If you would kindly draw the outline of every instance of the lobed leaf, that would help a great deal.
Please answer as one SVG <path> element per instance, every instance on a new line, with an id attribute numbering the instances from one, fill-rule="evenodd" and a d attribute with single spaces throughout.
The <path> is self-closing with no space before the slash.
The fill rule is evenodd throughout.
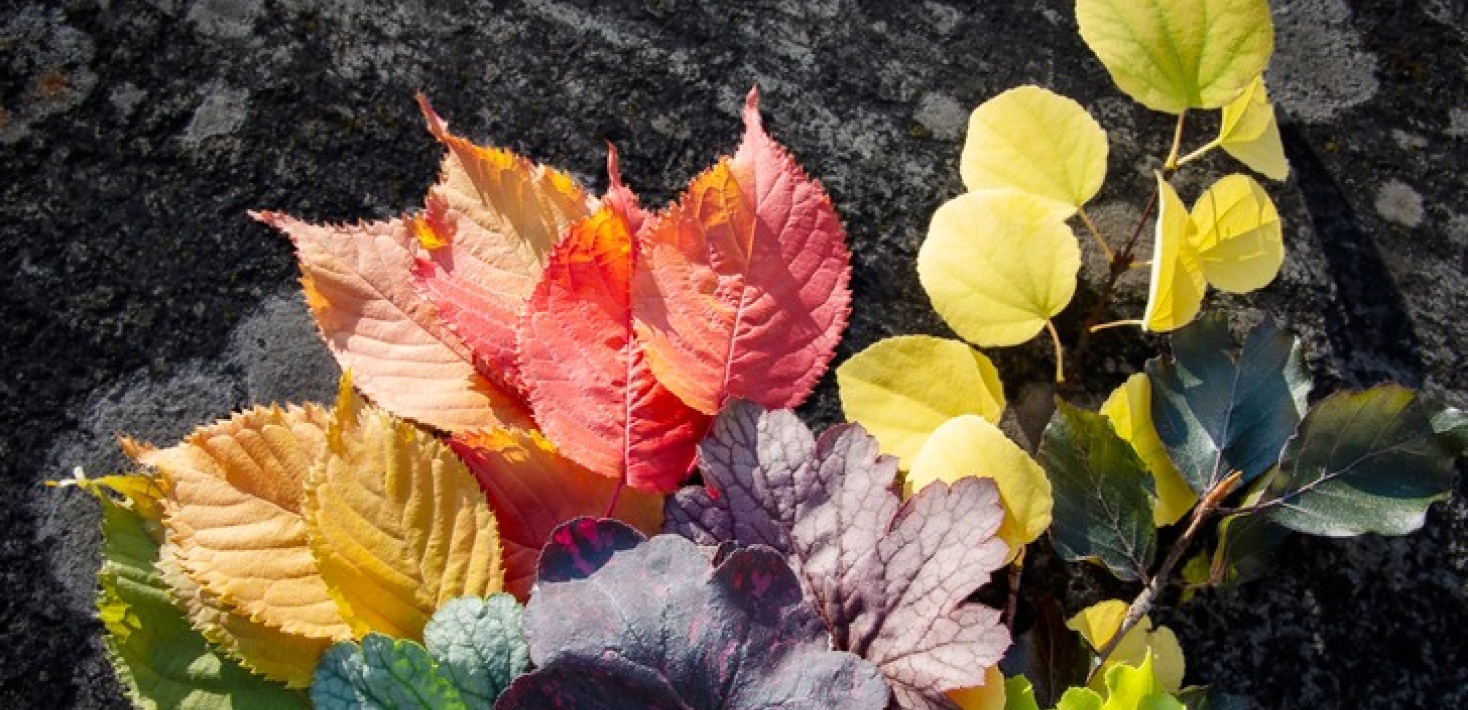
<path id="1" fill-rule="evenodd" d="M 821 186 L 810 180 L 784 149 L 765 133 L 758 112 L 758 91 L 750 91 L 744 110 L 745 137 L 737 152 L 694 180 L 678 203 L 640 231 L 642 266 L 633 278 L 632 297 L 637 333 L 656 379 L 693 408 L 712 415 L 728 397 L 749 398 L 771 407 L 792 407 L 804 400 L 832 357 L 849 312 L 849 255 L 835 211 Z"/>
<path id="2" fill-rule="evenodd" d="M 1143 317 L 1143 328 L 1156 332 L 1168 332 L 1186 325 L 1198 315 L 1206 287 L 1205 279 L 1196 249 L 1197 228 L 1176 192 L 1159 171 L 1156 175 L 1159 193 L 1153 257 L 1151 262 L 1148 298 Z"/>
<path id="3" fill-rule="evenodd" d="M 1195 227 L 1195 244 L 1202 273 L 1208 282 L 1220 289 L 1235 293 L 1246 293 L 1266 286 L 1277 276 L 1284 259 L 1281 224 L 1275 205 L 1260 185 L 1248 176 L 1237 174 L 1222 178 L 1207 189 L 1194 205 L 1190 218 Z"/>
<path id="4" fill-rule="evenodd" d="M 1234 100 L 1223 107 L 1218 143 L 1224 150 L 1250 168 L 1274 180 L 1283 181 L 1289 176 L 1289 165 L 1285 156 L 1273 106 L 1270 102 L 1261 74 Z"/>
<path id="5" fill-rule="evenodd" d="M 1015 190 L 1061 203 L 1068 208 L 1066 218 L 1096 195 L 1104 182 L 1108 149 L 1105 133 L 1093 118 L 1075 101 L 1037 86 L 1021 86 L 1006 91 L 983 103 L 970 116 L 967 136 L 961 157 L 960 170 L 965 186 L 971 191 L 994 189 Z"/>
<path id="6" fill-rule="evenodd" d="M 963 414 L 975 414 L 997 424 L 1005 406 L 1003 390 L 996 368 L 986 356 L 958 340 L 917 335 L 888 338 L 869 346 L 840 365 L 835 372 L 846 420 L 858 422 L 880 442 L 884 452 L 898 457 L 900 467 L 908 468 L 930 434 L 944 422 Z"/>
<path id="7" fill-rule="evenodd" d="M 542 435 L 534 431 L 493 430 L 458 435 L 448 443 L 476 477 L 496 515 L 498 535 L 503 546 L 504 589 L 520 600 L 528 599 L 540 553 L 556 526 L 578 517 L 604 515 L 615 500 L 611 515 L 648 534 L 657 532 L 663 521 L 663 495 L 621 488 L 620 482 L 595 474 L 560 455 Z"/>
<path id="8" fill-rule="evenodd" d="M 952 484 L 964 477 L 990 478 L 997 486 L 1005 514 L 996 534 L 1009 548 L 1008 562 L 1012 562 L 1027 544 L 1038 538 L 1051 525 L 1053 500 L 1050 481 L 1039 464 L 992 423 L 975 415 L 962 415 L 949 420 L 937 428 L 914 459 L 906 481 L 906 491 L 915 493 L 936 480 Z"/>
<path id="9" fill-rule="evenodd" d="M 523 610 L 510 595 L 500 593 L 485 598 L 465 597 L 451 600 L 438 610 L 423 631 L 427 652 L 438 662 L 439 671 L 446 673 L 469 710 L 491 710 L 495 700 L 513 679 L 525 671 L 529 664 L 529 652 L 523 629 Z"/>
<path id="10" fill-rule="evenodd" d="M 1135 373 L 1111 394 L 1101 408 L 1100 413 L 1109 419 L 1117 434 L 1129 443 L 1152 475 L 1157 497 L 1154 513 L 1154 523 L 1160 527 L 1176 523 L 1193 507 L 1198 498 L 1171 460 L 1157 433 L 1152 421 L 1151 382 L 1144 373 Z"/>
<path id="11" fill-rule="evenodd" d="M 920 247 L 917 266 L 920 280 L 939 315 L 963 338 L 984 347 L 1015 345 L 1035 337 L 1049 319 L 1060 313 L 1073 297 L 1080 266 L 1080 249 L 1073 234 L 1063 221 L 1065 214 L 1056 210 L 1056 202 L 1012 191 L 991 190 L 960 195 L 936 210 L 926 239 Z"/>
<path id="12" fill-rule="evenodd" d="M 1149 653 L 1138 666 L 1118 664 L 1107 671 L 1105 676 L 1106 694 L 1105 701 L 1099 706 L 1099 710 L 1187 710 L 1185 706 L 1167 691 L 1154 669 L 1154 659 Z"/>
<path id="13" fill-rule="evenodd" d="M 1244 484 L 1250 482 L 1273 466 L 1304 411 L 1311 383 L 1296 340 L 1265 321 L 1251 330 L 1237 356 L 1232 355 L 1233 345 L 1225 318 L 1210 315 L 1173 336 L 1173 357 L 1148 360 L 1146 370 L 1153 387 L 1152 415 L 1159 437 L 1190 486 L 1201 495 L 1211 490 L 1235 470 L 1241 471 Z"/>
<path id="14" fill-rule="evenodd" d="M 1133 449 L 1113 431 L 1105 418 L 1076 408 L 1059 399 L 1056 412 L 1045 429 L 1038 452 L 1041 465 L 1049 476 L 1054 493 L 1052 539 L 1059 554 L 1069 560 L 1091 559 L 1102 563 L 1121 580 L 1145 579 L 1155 552 L 1156 540 L 1152 508 L 1155 495 L 1151 475 Z"/>
<path id="15" fill-rule="evenodd" d="M 1443 421 L 1442 409 L 1423 400 L 1419 395 L 1399 385 L 1382 385 L 1361 393 L 1341 392 L 1326 398 L 1308 413 L 1285 448 L 1260 504 L 1267 507 L 1267 521 L 1304 533 L 1339 537 L 1369 533 L 1401 535 L 1417 530 L 1423 523 L 1428 505 L 1451 495 L 1454 462 L 1463 447 L 1440 435 L 1435 423 Z"/>
<path id="16" fill-rule="evenodd" d="M 713 566 L 694 544 L 677 536 L 661 535 L 648 540 L 618 521 L 578 519 L 559 528 L 542 556 L 537 591 L 526 608 L 525 628 L 536 670 L 515 680 L 496 706 L 501 710 L 552 707 L 573 709 L 674 708 L 689 710 L 781 707 L 808 709 L 835 707 L 885 709 L 890 695 L 875 667 L 852 655 L 831 649 L 821 622 L 801 597 L 799 582 L 777 551 L 759 547 L 731 551 Z"/>
<path id="17" fill-rule="evenodd" d="M 1274 29 L 1267 0 L 1077 0 L 1076 14 L 1081 36 L 1099 58 L 1121 90 L 1150 109 L 1178 115 L 1189 108 L 1217 109 L 1234 100 L 1265 68 L 1274 49 Z"/>
<path id="18" fill-rule="evenodd" d="M 641 343 L 637 341 L 633 325 L 631 277 L 638 254 L 628 224 L 618 212 L 608 207 L 573 225 L 565 239 L 556 247 L 541 280 L 534 290 L 519 329 L 519 355 L 528 395 L 539 426 L 566 456 L 603 476 L 624 480 L 635 489 L 659 492 L 675 491 L 691 471 L 697 443 L 708 425 L 709 417 L 684 403 L 653 376 Z"/>

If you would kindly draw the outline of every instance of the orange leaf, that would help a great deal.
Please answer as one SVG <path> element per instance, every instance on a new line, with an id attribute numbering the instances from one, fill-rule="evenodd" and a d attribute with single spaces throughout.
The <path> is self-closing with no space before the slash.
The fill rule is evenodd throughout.
<path id="1" fill-rule="evenodd" d="M 838 219 L 826 194 L 763 129 L 758 109 L 758 90 L 752 90 L 744 108 L 745 137 L 739 151 L 694 180 L 680 202 L 639 233 L 644 260 L 633 280 L 633 305 L 639 338 L 645 343 L 649 365 L 659 380 L 693 408 L 712 414 L 730 396 L 750 399 L 770 408 L 792 407 L 803 401 L 832 358 L 849 310 L 849 255 Z"/>
<path id="2" fill-rule="evenodd" d="M 630 296 L 630 276 L 635 258 L 635 246 L 626 221 L 616 208 L 607 207 L 572 227 L 555 251 L 526 309 L 519 336 L 521 366 L 531 404 L 541 428 L 566 456 L 601 475 L 625 480 L 636 489 L 668 492 L 676 490 L 691 470 L 697 444 L 707 427 L 710 418 L 685 404 L 654 379 L 634 334 Z"/>
<path id="3" fill-rule="evenodd" d="M 459 434 L 448 443 L 476 476 L 495 512 L 503 554 L 506 590 L 525 602 L 535 578 L 537 560 L 552 531 L 562 523 L 580 516 L 602 517 L 615 497 L 616 503 L 611 515 L 650 535 L 660 533 L 664 496 L 628 489 L 618 492 L 619 482 L 591 472 L 558 454 L 550 443 L 535 431 L 496 430 Z"/>

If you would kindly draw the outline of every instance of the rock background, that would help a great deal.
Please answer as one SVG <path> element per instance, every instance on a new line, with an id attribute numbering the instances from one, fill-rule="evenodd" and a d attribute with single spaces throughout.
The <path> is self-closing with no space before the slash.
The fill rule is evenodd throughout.
<path id="1" fill-rule="evenodd" d="M 831 192 L 853 243 L 855 310 L 840 358 L 892 333 L 945 333 L 917 284 L 912 263 L 933 208 L 961 190 L 956 165 L 969 109 L 1014 84 L 1035 82 L 1079 99 L 1112 136 L 1111 177 L 1093 212 L 1115 234 L 1133 222 L 1170 135 L 1171 118 L 1147 112 L 1118 93 L 1076 35 L 1069 2 L 644 0 L 412 1 L 371 6 L 351 0 L 79 0 L 48 3 L 7 2 L 0 21 L 0 222 L 4 231 L 0 323 L 0 462 L 7 491 L 0 508 L 0 708 L 126 708 L 102 658 L 92 608 L 96 512 L 84 495 L 40 486 L 79 467 L 95 475 L 124 467 L 112 438 L 122 432 L 162 444 L 250 402 L 328 398 L 336 376 L 295 295 L 295 271 L 286 240 L 243 215 L 250 208 L 281 209 L 316 221 L 379 218 L 417 208 L 440 154 L 418 118 L 411 95 L 423 89 L 458 131 L 567 169 L 600 192 L 605 139 L 620 147 L 626 179 L 656 206 L 738 142 L 740 100 L 753 82 L 761 86 L 767 126 Z M 1398 380 L 1468 407 L 1461 315 L 1468 311 L 1468 80 L 1468 8 L 1462 0 L 1274 0 L 1279 44 L 1269 75 L 1295 171 L 1288 183 L 1270 186 L 1286 222 L 1289 257 L 1280 281 L 1252 297 L 1210 299 L 1250 320 L 1270 315 L 1304 338 L 1323 388 Z M 1191 680 L 1254 696 L 1260 707 L 1468 707 L 1468 500 L 1461 475 L 1456 499 L 1433 509 L 1425 530 L 1407 539 L 1294 540 L 1268 579 L 1158 612 L 1182 636 Z M 1138 366 L 1160 343 L 1117 331 L 1096 341 L 1096 375 L 1078 397 L 1093 399 Z M 1014 401 L 1044 409 L 1049 350 L 1037 344 L 998 353 Z M 1235 166 L 1222 156 L 1179 179 L 1185 198 Z M 821 424 L 840 416 L 830 376 L 804 412 Z M 1140 312 L 1145 287 L 1130 281 L 1114 310 L 1123 318 Z"/>

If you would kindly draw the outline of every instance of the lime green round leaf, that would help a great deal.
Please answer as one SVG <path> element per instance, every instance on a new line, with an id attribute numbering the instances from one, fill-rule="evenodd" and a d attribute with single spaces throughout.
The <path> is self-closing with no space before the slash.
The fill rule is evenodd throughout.
<path id="1" fill-rule="evenodd" d="M 883 452 L 898 456 L 900 467 L 906 470 L 932 431 L 948 419 L 965 414 L 977 414 L 997 424 L 1006 404 L 998 374 L 990 359 L 961 341 L 929 336 L 899 336 L 879 341 L 844 362 L 835 372 L 846 420 L 858 422 L 879 441 Z"/>
<path id="2" fill-rule="evenodd" d="M 1006 699 L 1004 710 L 1040 710 L 1031 682 L 1024 675 L 1018 675 L 1005 680 L 1005 693 Z"/>
<path id="3" fill-rule="evenodd" d="M 1021 86 L 1002 93 L 979 106 L 970 116 L 967 138 L 962 152 L 960 170 L 965 186 L 972 191 L 991 189 L 1013 189 L 1054 200 L 1069 206 L 1068 215 L 1095 196 L 1104 182 L 1108 149 L 1105 133 L 1097 122 L 1075 101 L 1037 86 Z"/>
<path id="4" fill-rule="evenodd" d="M 1081 36 L 1105 66 L 1120 89 L 1150 109 L 1178 115 L 1188 108 L 1218 109 L 1233 100 L 1265 69 L 1273 50 L 1274 30 L 1267 0 L 1077 0 L 1076 11 Z"/>
<path id="5" fill-rule="evenodd" d="M 1288 177 L 1289 167 L 1283 148 L 1275 113 L 1261 75 L 1255 78 L 1239 97 L 1223 107 L 1218 145 L 1248 167 L 1274 180 L 1281 181 Z"/>
<path id="6" fill-rule="evenodd" d="M 1276 277 L 1283 262 L 1282 228 L 1276 207 L 1264 189 L 1252 177 L 1235 173 L 1216 181 L 1195 204 L 1190 216 L 1196 231 L 1195 243 L 1204 278 L 1218 289 L 1235 293 L 1245 293 L 1264 287 Z"/>
<path id="7" fill-rule="evenodd" d="M 1190 322 L 1199 312 L 1206 287 L 1204 276 L 1194 244 L 1196 236 L 1195 227 L 1184 205 L 1171 185 L 1158 172 L 1157 177 L 1159 193 L 1157 221 L 1148 298 L 1143 318 L 1145 329 L 1156 332 L 1172 331 Z"/>
<path id="8" fill-rule="evenodd" d="M 1153 476 L 1158 498 L 1154 513 L 1154 522 L 1158 527 L 1174 524 L 1185 515 L 1197 501 L 1197 497 L 1169 457 L 1153 425 L 1151 413 L 1151 382 L 1143 372 L 1131 376 L 1124 384 L 1113 391 L 1099 411 L 1111 421 L 1117 434 L 1131 445 Z"/>
<path id="9" fill-rule="evenodd" d="M 996 483 L 1005 513 L 997 534 L 1009 547 L 1008 561 L 1012 561 L 1026 544 L 1034 540 L 1050 526 L 1052 506 L 1051 486 L 1044 469 L 991 422 L 977 415 L 963 415 L 949 420 L 936 429 L 913 460 L 907 479 L 910 493 L 915 493 L 936 480 L 951 483 L 968 476 L 993 478 Z"/>
<path id="10" fill-rule="evenodd" d="M 1105 701 L 1102 696 L 1089 688 L 1081 687 L 1072 687 L 1062 696 L 1055 710 L 1101 710 Z"/>
<path id="11" fill-rule="evenodd" d="M 1099 710 L 1188 710 L 1185 706 L 1169 693 L 1161 681 L 1158 665 L 1149 653 L 1138 666 L 1122 664 L 1114 665 L 1105 672 L 1105 682 L 1107 695 Z"/>
<path id="12" fill-rule="evenodd" d="M 1176 692 L 1180 689 L 1185 671 L 1185 662 L 1181 647 L 1174 632 L 1165 626 L 1155 628 L 1150 618 L 1143 617 L 1117 644 L 1092 681 L 1091 687 L 1099 692 L 1105 689 L 1103 678 L 1111 668 L 1120 665 L 1139 667 L 1150 657 L 1153 661 L 1153 668 L 1160 687 L 1169 692 Z M 1080 634 L 1097 651 L 1111 641 L 1120 628 L 1128 609 L 1127 603 L 1120 600 L 1113 599 L 1100 602 L 1081 611 L 1067 621 L 1067 626 Z"/>
<path id="13" fill-rule="evenodd" d="M 1421 528 L 1428 505 L 1451 495 L 1454 461 L 1461 452 L 1453 437 L 1438 433 L 1445 409 L 1427 403 L 1414 392 L 1395 384 L 1379 386 L 1361 393 L 1339 392 L 1323 400 L 1303 418 L 1295 435 L 1285 447 L 1278 468 L 1263 498 L 1269 520 L 1303 533 L 1337 537 L 1373 533 L 1401 536 Z"/>
<path id="14" fill-rule="evenodd" d="M 1080 263 L 1079 245 L 1052 201 L 1013 191 L 988 190 L 961 195 L 940 207 L 934 215 L 928 235 L 918 254 L 918 276 L 939 315 L 962 337 L 981 346 L 1005 346 L 1020 344 L 1034 337 L 1051 317 L 1063 310 L 1074 294 Z"/>

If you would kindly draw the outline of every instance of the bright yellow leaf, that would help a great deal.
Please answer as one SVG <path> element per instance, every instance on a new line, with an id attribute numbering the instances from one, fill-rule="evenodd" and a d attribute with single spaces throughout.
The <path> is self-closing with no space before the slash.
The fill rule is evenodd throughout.
<path id="1" fill-rule="evenodd" d="M 1261 75 L 1257 77 L 1239 97 L 1223 107 L 1220 132 L 1217 142 L 1227 152 L 1252 169 L 1274 180 L 1282 181 L 1288 177 L 1289 167 L 1283 148 L 1274 108 L 1271 104 Z"/>
<path id="2" fill-rule="evenodd" d="M 947 692 L 948 698 L 962 710 L 1004 710 L 1006 704 L 1005 679 L 997 665 L 986 668 L 984 685 Z"/>
<path id="3" fill-rule="evenodd" d="M 1181 648 L 1174 633 L 1167 627 L 1154 628 L 1151 619 L 1144 617 L 1121 640 L 1098 672 L 1094 674 L 1090 687 L 1100 693 L 1106 693 L 1104 678 L 1109 669 L 1118 665 L 1142 666 L 1149 652 L 1153 655 L 1155 676 L 1163 689 L 1174 694 L 1180 690 L 1185 670 L 1185 663 Z M 1100 602 L 1078 613 L 1066 622 L 1067 627 L 1079 633 L 1097 651 L 1107 644 L 1120 628 L 1128 607 L 1125 602 L 1113 599 Z"/>
<path id="4" fill-rule="evenodd" d="M 1171 331 L 1189 323 L 1199 313 L 1206 285 L 1195 247 L 1195 227 L 1179 196 L 1159 172 L 1157 178 L 1159 193 L 1157 221 L 1148 298 L 1143 320 L 1144 329 L 1157 332 Z"/>
<path id="5" fill-rule="evenodd" d="M 898 457 L 900 466 L 906 469 L 931 432 L 944 422 L 963 414 L 977 414 L 997 424 L 1006 403 L 997 371 L 989 358 L 960 341 L 928 336 L 898 336 L 879 341 L 847 360 L 835 370 L 845 418 L 859 423 L 880 442 L 883 451 Z"/>
<path id="6" fill-rule="evenodd" d="M 1077 0 L 1076 13 L 1081 35 L 1123 92 L 1150 108 L 1175 115 L 1189 108 L 1218 109 L 1236 98 L 1265 68 L 1273 51 L 1274 30 L 1267 0 Z"/>
<path id="7" fill-rule="evenodd" d="M 1053 502 L 1051 484 L 1043 469 L 995 425 L 977 415 L 962 415 L 946 422 L 935 430 L 913 460 L 906 480 L 909 494 L 915 493 L 934 481 L 954 482 L 966 476 L 987 477 L 995 479 L 1005 513 L 997 534 L 1010 548 L 1008 561 L 1013 561 L 1023 547 L 1044 532 L 1050 526 Z"/>
<path id="8" fill-rule="evenodd" d="M 176 547 L 179 566 L 200 587 L 240 613 L 283 632 L 316 639 L 342 639 L 350 634 L 320 575 L 301 513 L 302 490 L 309 470 L 324 456 L 327 413 L 316 405 L 301 407 L 258 407 L 196 430 L 180 444 L 163 450 L 132 444 L 129 451 L 139 463 L 156 468 L 165 485 L 164 520 L 168 540 Z"/>
<path id="9" fill-rule="evenodd" d="M 1056 202 L 1014 191 L 988 190 L 961 195 L 940 207 L 935 213 L 927 237 L 918 253 L 918 275 L 937 312 L 960 336 L 980 346 L 1004 346 L 1022 343 L 1034 337 L 1051 317 L 1063 310 L 1074 294 L 1080 263 L 1079 244 L 1056 210 Z"/>
<path id="10" fill-rule="evenodd" d="M 1067 217 L 1096 194 L 1104 182 L 1108 147 L 1105 133 L 1097 122 L 1075 101 L 1037 86 L 1021 86 L 1004 92 L 980 105 L 971 115 L 960 165 L 963 182 L 969 190 L 1012 189 L 1055 200 L 1069 207 Z"/>
<path id="11" fill-rule="evenodd" d="M 420 639 L 424 624 L 441 604 L 459 595 L 483 596 L 502 589 L 501 551 L 494 516 L 476 482 L 460 460 L 434 437 L 376 408 L 353 403 L 350 393 L 338 407 L 339 413 L 356 413 L 355 421 L 335 422 L 325 458 L 309 475 L 303 509 L 322 574 L 357 637 L 374 630 L 398 638 Z"/>
<path id="12" fill-rule="evenodd" d="M 1236 174 L 1224 177 L 1209 188 L 1195 204 L 1191 214 L 1196 236 L 1195 242 L 1203 274 L 1208 282 L 1220 289 L 1236 293 L 1245 293 L 1265 286 L 1277 276 L 1284 259 L 1281 223 L 1275 205 L 1261 186 L 1248 175 Z"/>
<path id="13" fill-rule="evenodd" d="M 1169 457 L 1154 426 L 1151 414 L 1151 382 L 1144 373 L 1133 374 L 1122 386 L 1114 390 L 1100 409 L 1100 413 L 1109 418 L 1117 434 L 1131 445 L 1153 475 L 1158 499 L 1154 511 L 1154 523 L 1159 526 L 1171 525 L 1179 520 L 1197 502 L 1197 497 Z"/>

